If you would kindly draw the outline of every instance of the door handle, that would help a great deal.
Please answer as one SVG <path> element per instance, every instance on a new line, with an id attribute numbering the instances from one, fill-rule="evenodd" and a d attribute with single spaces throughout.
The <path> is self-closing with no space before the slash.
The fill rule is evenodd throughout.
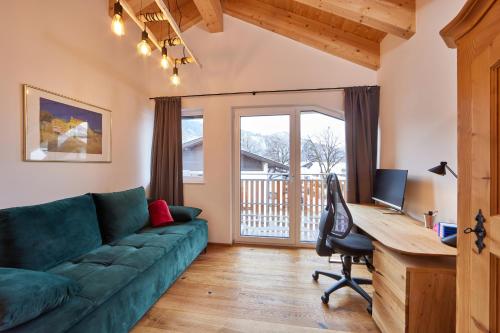
<path id="1" fill-rule="evenodd" d="M 482 213 L 482 209 L 479 209 L 478 213 L 475 218 L 476 224 L 474 228 L 466 228 L 464 231 L 465 234 L 475 233 L 477 239 L 476 239 L 475 243 L 477 247 L 479 255 L 485 247 L 484 240 L 486 236 L 486 231 L 484 227 L 485 219 Z"/>

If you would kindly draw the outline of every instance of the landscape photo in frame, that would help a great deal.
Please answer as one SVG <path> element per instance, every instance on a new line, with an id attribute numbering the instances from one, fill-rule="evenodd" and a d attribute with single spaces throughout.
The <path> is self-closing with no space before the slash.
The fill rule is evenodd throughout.
<path id="1" fill-rule="evenodd" d="M 29 161 L 45 161 L 84 162 L 111 162 L 111 112 L 106 109 L 37 88 L 26 85 L 24 86 L 25 112 L 25 152 L 24 160 Z"/>

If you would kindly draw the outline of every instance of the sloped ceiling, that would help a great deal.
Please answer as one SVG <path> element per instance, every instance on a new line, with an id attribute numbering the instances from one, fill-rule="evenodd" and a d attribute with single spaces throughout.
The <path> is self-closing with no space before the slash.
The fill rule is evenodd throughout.
<path id="1" fill-rule="evenodd" d="M 415 0 L 161 0 L 166 4 L 182 32 L 203 21 L 208 33 L 223 33 L 223 13 L 271 31 L 312 47 L 372 69 L 378 69 L 380 65 L 380 42 L 388 33 L 407 39 L 411 38 L 415 32 Z M 154 0 L 121 0 L 127 2 L 137 14 L 154 13 L 161 11 Z M 146 22 L 158 40 L 165 40 L 172 31 L 163 22 Z M 109 0 L 111 16 L 115 0 Z"/>

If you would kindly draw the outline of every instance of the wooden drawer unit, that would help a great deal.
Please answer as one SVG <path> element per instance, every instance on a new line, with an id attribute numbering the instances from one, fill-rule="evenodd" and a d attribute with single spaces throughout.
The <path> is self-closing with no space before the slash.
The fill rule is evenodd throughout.
<path id="1" fill-rule="evenodd" d="M 397 257 L 393 256 L 391 252 L 381 246 L 377 246 L 374 252 L 373 263 L 375 267 L 375 276 L 380 276 L 379 280 L 385 285 L 394 293 L 396 297 L 404 302 L 406 296 L 407 282 L 407 270 L 405 265 Z"/>
<path id="2" fill-rule="evenodd" d="M 392 333 L 403 332 L 441 333 L 454 332 L 455 326 L 455 257 L 415 257 L 398 253 L 374 241 L 375 248 L 374 259 L 373 286 L 374 290 L 373 301 L 373 318 L 382 332 Z"/>

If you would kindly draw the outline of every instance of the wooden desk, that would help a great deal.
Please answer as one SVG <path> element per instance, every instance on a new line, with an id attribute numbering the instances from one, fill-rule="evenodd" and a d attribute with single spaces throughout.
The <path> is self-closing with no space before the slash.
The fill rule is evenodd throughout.
<path id="1" fill-rule="evenodd" d="M 355 224 L 361 229 L 386 247 L 395 251 L 403 254 L 423 256 L 456 256 L 458 250 L 442 243 L 436 233 L 432 230 L 425 228 L 422 223 L 411 218 L 405 215 L 397 214 L 383 214 L 388 211 L 382 207 L 371 205 L 365 205 L 349 204 L 349 209 L 353 217 Z"/>
<path id="2" fill-rule="evenodd" d="M 442 244 L 434 231 L 427 229 L 419 222 L 404 215 L 394 214 L 384 214 L 383 208 L 369 205 L 358 205 L 348 204 L 355 224 L 375 240 L 373 283 L 374 292 L 373 299 L 373 318 L 382 332 L 423 332 L 430 333 L 455 332 L 456 266 L 456 249 Z"/>

